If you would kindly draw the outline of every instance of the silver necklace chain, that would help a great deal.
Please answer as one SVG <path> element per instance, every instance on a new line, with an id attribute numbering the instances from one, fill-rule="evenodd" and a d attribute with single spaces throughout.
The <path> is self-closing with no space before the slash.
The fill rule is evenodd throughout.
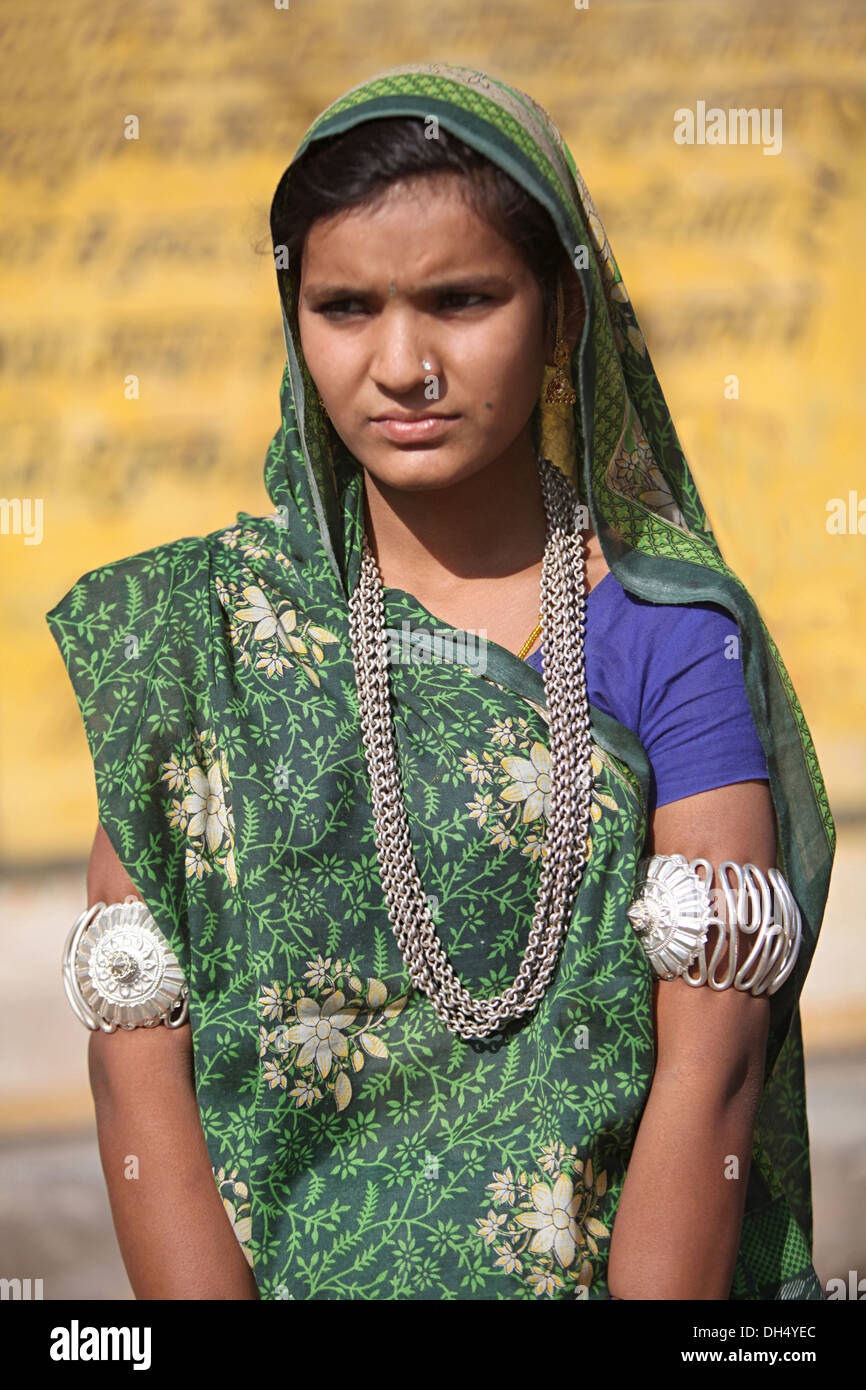
<path id="1" fill-rule="evenodd" d="M 541 619 L 545 642 L 543 677 L 550 729 L 551 784 L 550 813 L 545 835 L 539 889 L 526 948 L 514 983 L 494 999 L 472 998 L 455 973 L 440 942 L 416 866 L 404 800 L 390 700 L 383 584 L 365 532 L 360 577 L 349 603 L 350 631 L 364 745 L 369 773 L 379 867 L 389 918 L 413 985 L 429 997 L 440 1020 L 451 1031 L 466 1040 L 491 1036 L 536 1007 L 553 973 L 566 930 L 574 895 L 585 866 L 592 784 L 590 724 L 584 660 L 585 604 L 585 559 L 578 498 L 570 482 L 552 462 L 537 459 L 547 520 L 547 535 L 541 579 Z"/>

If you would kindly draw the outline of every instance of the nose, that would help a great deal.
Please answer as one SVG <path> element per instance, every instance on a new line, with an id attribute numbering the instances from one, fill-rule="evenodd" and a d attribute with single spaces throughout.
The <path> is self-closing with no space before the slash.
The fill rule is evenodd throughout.
<path id="1" fill-rule="evenodd" d="M 437 359 L 430 341 L 430 333 L 422 328 L 421 319 L 410 307 L 390 303 L 382 312 L 376 325 L 373 351 L 370 364 L 370 374 L 378 387 L 390 395 L 406 395 L 423 385 L 427 376 L 438 372 Z"/>

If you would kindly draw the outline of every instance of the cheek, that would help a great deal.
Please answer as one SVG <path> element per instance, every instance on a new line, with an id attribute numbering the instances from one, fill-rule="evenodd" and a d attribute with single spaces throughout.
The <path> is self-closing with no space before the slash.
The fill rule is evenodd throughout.
<path id="1" fill-rule="evenodd" d="M 322 316 L 310 312 L 297 316 L 301 351 L 316 390 L 324 402 L 331 424 L 350 451 L 357 453 L 362 446 L 361 425 L 365 424 L 367 413 L 360 408 L 365 373 L 357 341 L 346 335 L 336 333 Z"/>
<path id="2" fill-rule="evenodd" d="M 536 308 L 523 297 L 518 297 L 505 307 L 501 315 L 496 315 L 491 325 L 491 351 L 499 362 L 512 365 L 515 370 L 524 369 L 531 363 L 542 361 L 544 353 L 543 320 L 540 307 Z"/>
<path id="3" fill-rule="evenodd" d="M 315 381 L 326 358 L 326 354 L 321 327 L 321 321 L 318 316 L 300 311 L 298 318 L 298 325 L 301 349 L 306 363 Z"/>
<path id="4" fill-rule="evenodd" d="M 533 404 L 540 389 L 545 359 L 540 319 L 521 314 L 508 315 L 508 321 L 500 324 L 485 343 L 477 364 L 489 390 L 508 416 L 524 411 L 528 402 Z"/>
<path id="5" fill-rule="evenodd" d="M 300 344 L 304 359 L 316 386 L 323 397 L 345 395 L 346 381 L 352 376 L 352 356 L 349 341 L 334 332 L 327 321 L 320 314 L 300 312 L 298 320 Z"/>

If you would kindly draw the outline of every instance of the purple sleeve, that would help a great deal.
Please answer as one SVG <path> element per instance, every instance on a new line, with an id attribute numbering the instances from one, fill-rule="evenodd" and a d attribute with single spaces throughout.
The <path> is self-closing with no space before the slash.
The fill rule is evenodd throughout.
<path id="1" fill-rule="evenodd" d="M 632 731 L 643 745 L 650 763 L 649 816 L 660 805 L 739 781 L 768 778 L 766 760 L 748 700 L 741 664 L 739 632 L 735 619 L 718 603 L 656 604 L 627 593 L 610 572 L 592 590 L 587 601 L 586 666 L 589 701 Z M 541 647 L 525 660 L 541 671 Z"/>
<path id="2" fill-rule="evenodd" d="M 749 704 L 742 669 L 738 628 L 734 619 L 719 605 L 705 603 L 668 608 L 669 619 L 661 629 L 654 659 L 647 661 L 638 735 L 646 750 L 654 773 L 656 806 L 735 782 L 769 777 L 766 760 Z"/>

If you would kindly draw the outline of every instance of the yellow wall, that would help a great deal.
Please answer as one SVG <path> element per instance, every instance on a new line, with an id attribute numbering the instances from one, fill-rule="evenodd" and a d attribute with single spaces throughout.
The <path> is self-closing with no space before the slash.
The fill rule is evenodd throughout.
<path id="1" fill-rule="evenodd" d="M 826 502 L 855 490 L 864 501 L 864 99 L 866 8 L 832 0 L 755 4 L 729 0 L 598 0 L 579 11 L 564 0 L 436 1 L 293 0 L 287 10 L 258 5 L 28 3 L 9 4 L 0 118 L 7 133 L 2 193 L 3 496 L 43 499 L 42 544 L 3 535 L 2 860 L 7 864 L 77 855 L 89 848 L 96 816 L 92 774 L 78 710 L 43 614 L 85 570 L 182 535 L 201 534 L 270 505 L 261 480 L 265 450 L 277 423 L 283 345 L 273 266 L 254 246 L 267 240 L 269 198 L 309 121 L 344 88 L 385 67 L 409 60 L 444 60 L 481 67 L 530 91 L 558 120 L 598 206 L 705 503 L 728 560 L 752 590 L 782 651 L 811 724 L 836 810 L 864 807 L 866 654 L 861 598 L 865 536 L 828 534 Z M 777 157 L 754 147 L 676 145 L 673 112 L 701 100 L 709 106 L 783 108 L 783 148 Z M 124 399 L 124 380 L 132 372 L 141 380 L 140 400 Z M 139 117 L 140 139 L 123 139 L 124 119 Z M 724 398 L 728 375 L 739 378 L 739 400 Z"/>

